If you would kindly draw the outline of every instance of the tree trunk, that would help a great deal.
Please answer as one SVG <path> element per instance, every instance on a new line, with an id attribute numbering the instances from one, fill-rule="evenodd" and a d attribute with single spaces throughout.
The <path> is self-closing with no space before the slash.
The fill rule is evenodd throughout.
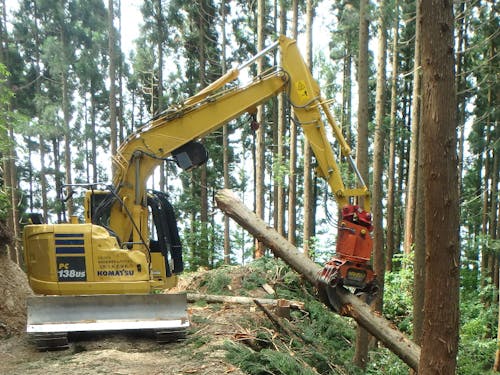
<path id="1" fill-rule="evenodd" d="M 296 244 L 296 209 L 297 199 L 296 195 L 297 189 L 296 169 L 297 159 L 297 127 L 294 121 L 290 121 L 289 126 L 290 126 L 289 163 L 289 172 L 288 195 L 288 241 L 293 244 Z M 298 21 L 298 0 L 292 0 L 292 22 L 291 29 L 292 39 L 297 39 Z"/>
<path id="2" fill-rule="evenodd" d="M 352 43 L 349 36 L 346 36 L 345 47 L 345 57 L 343 63 L 343 76 L 342 99 L 342 115 L 341 122 L 342 130 L 345 135 L 348 144 L 353 144 L 351 125 L 352 117 L 352 47 Z"/>
<path id="3" fill-rule="evenodd" d="M 91 90 L 91 138 L 92 136 L 91 143 L 92 164 L 93 174 L 93 178 L 92 182 L 98 182 L 98 177 L 97 154 L 97 146 L 96 115 L 96 105 L 97 107 L 96 98 L 96 94 L 93 88 Z"/>
<path id="4" fill-rule="evenodd" d="M 110 141 L 111 155 L 116 155 L 117 147 L 117 125 L 116 102 L 116 61 L 115 50 L 114 9 L 114 0 L 108 0 L 108 28 L 109 38 L 108 43 L 109 65 L 109 70 L 110 88 L 109 92 L 110 130 Z M 112 175 L 113 177 L 115 172 L 113 166 Z"/>
<path id="5" fill-rule="evenodd" d="M 385 117 L 386 77 L 386 49 L 387 45 L 386 14 L 387 0 L 381 2 L 379 10 L 380 14 L 378 26 L 378 51 L 377 74 L 376 99 L 376 121 L 374 147 L 372 201 L 373 233 L 373 266 L 379 282 L 379 290 L 375 304 L 375 309 L 382 313 L 384 286 L 385 264 L 384 241 L 383 216 L 383 200 L 384 202 L 383 183 L 384 155 L 385 155 L 384 144 L 385 137 L 384 122 Z"/>
<path id="6" fill-rule="evenodd" d="M 424 315 L 425 279 L 425 213 L 424 206 L 425 202 L 424 197 L 424 178 L 423 159 L 424 157 L 422 147 L 419 147 L 417 175 L 415 220 L 414 243 L 414 256 L 413 269 L 414 273 L 413 292 L 413 339 L 417 344 L 421 343 Z M 419 144 L 423 145 L 423 132 L 419 132 Z"/>
<path id="7" fill-rule="evenodd" d="M 425 231 L 424 192 L 423 149 L 422 145 L 424 140 L 423 134 L 420 130 L 420 124 L 415 122 L 415 128 L 417 133 L 412 140 L 412 149 L 416 147 L 414 158 L 415 166 L 412 166 L 410 161 L 410 170 L 416 174 L 410 184 L 415 184 L 415 204 L 413 208 L 413 220 L 414 229 L 410 229 L 406 226 L 408 235 L 412 235 L 411 242 L 414 242 L 414 256 L 413 269 L 414 279 L 413 283 L 414 287 L 413 300 L 413 339 L 417 344 L 421 343 L 424 315 L 425 283 Z M 416 74 L 414 70 L 414 79 L 418 80 L 414 83 L 412 115 L 412 121 L 419 121 L 421 117 L 420 94 L 420 73 Z M 420 62 L 420 36 L 416 36 L 415 49 L 415 54 Z M 420 10 L 417 5 L 416 14 L 417 19 L 416 26 L 416 32 L 420 31 L 420 25 L 418 21 Z M 407 211 L 410 216 L 412 214 Z M 408 236 L 407 240 L 411 240 Z"/>
<path id="8" fill-rule="evenodd" d="M 158 99 L 158 103 L 156 111 L 158 114 L 162 111 L 164 103 L 163 72 L 163 65 L 164 58 L 163 43 L 164 41 L 161 36 L 164 32 L 163 28 L 162 1 L 160 0 L 156 0 L 154 4 L 155 10 L 154 12 L 156 20 L 156 25 L 158 32 L 156 43 L 157 54 L 158 70 L 157 74 L 158 80 L 157 93 Z M 166 179 L 166 167 L 164 161 L 160 166 L 160 172 L 159 185 L 160 191 L 166 191 L 167 182 Z M 200 82 L 202 86 L 203 88 L 203 82 Z M 202 51 L 204 49 L 199 49 Z"/>
<path id="9" fill-rule="evenodd" d="M 493 370 L 496 372 L 500 372 L 500 348 L 497 347 L 497 349 L 495 355 L 495 359 L 493 367 Z M 497 342 L 500 342 L 500 299 L 499 301 L 499 307 L 497 333 Z M 0 247 L 0 251 L 1 253 L 1 249 Z"/>
<path id="10" fill-rule="evenodd" d="M 426 260 L 425 281 L 424 320 L 422 338 L 422 352 L 419 365 L 421 375 L 432 374 L 455 374 L 458 345 L 459 313 L 459 278 L 460 274 L 459 217 L 458 176 L 457 168 L 456 103 L 454 79 L 454 30 L 453 3 L 434 0 L 423 0 L 419 3 L 421 16 L 416 20 L 420 25 L 422 52 L 422 85 L 423 89 L 422 102 L 423 160 L 424 180 Z"/>
<path id="11" fill-rule="evenodd" d="M 491 223 L 490 234 L 492 240 L 497 240 L 499 233 L 499 222 L 498 211 L 500 208 L 498 200 L 498 190 L 499 164 L 499 151 L 498 148 L 494 151 L 492 188 L 492 199 L 490 213 L 491 217 L 490 221 Z M 493 366 L 494 371 L 500 372 L 500 347 L 497 347 L 495 358 L 494 367 Z M 496 257 L 494 279 L 498 294 L 498 282 L 499 278 L 498 263 L 498 257 Z M 500 319 L 498 323 L 497 338 L 498 342 L 500 342 Z M 500 139 L 498 127 L 492 131 L 497 132 L 496 139 Z M 499 300 L 499 309 L 500 307 L 500 298 Z M 499 313 L 499 319 L 500 317 L 500 311 Z"/>
<path id="12" fill-rule="evenodd" d="M 359 23 L 359 47 L 358 70 L 358 134 L 356 152 L 356 161 L 357 167 L 366 184 L 368 182 L 368 123 L 369 119 L 368 108 L 368 48 L 369 35 L 368 6 L 368 0 L 360 0 Z M 355 365 L 363 369 L 365 368 L 368 360 L 368 332 L 358 325 L 356 339 L 356 347 L 353 361 Z M 363 206 L 363 202 L 359 203 Z"/>
<path id="13" fill-rule="evenodd" d="M 264 112 L 264 108 L 262 105 L 257 108 L 257 121 L 260 125 L 256 132 L 256 177 L 255 181 L 256 201 L 256 213 L 260 218 L 264 218 L 265 196 L 264 197 L 265 183 L 265 134 L 264 123 L 265 119 Z M 257 50 L 260 51 L 264 49 L 265 35 L 265 0 L 258 0 L 257 21 Z M 264 246 L 260 241 L 256 240 L 255 245 L 254 258 L 261 258 L 264 254 Z M 257 59 L 257 74 L 261 74 L 264 69 L 264 64 L 263 59 Z"/>
<path id="14" fill-rule="evenodd" d="M 209 252 L 208 217 L 208 193 L 207 182 L 208 178 L 207 173 L 207 167 L 204 163 L 200 168 L 200 217 L 201 227 L 200 240 L 202 259 L 202 265 L 209 265 Z M 203 1 L 198 1 L 199 12 L 198 17 L 198 45 L 199 81 L 200 87 L 205 87 L 207 78 L 206 69 L 206 61 L 207 49 L 205 41 L 206 37 L 206 19 Z M 204 139 L 202 142 L 205 143 Z"/>
<path id="15" fill-rule="evenodd" d="M 459 6 L 460 14 L 457 15 L 457 24 L 458 32 L 456 58 L 456 78 L 457 100 L 457 118 L 459 129 L 459 145 L 458 149 L 459 171 L 459 181 L 458 185 L 461 190 L 462 184 L 462 177 L 464 157 L 465 125 L 467 99 L 465 93 L 466 87 L 465 76 L 463 70 L 463 68 L 465 61 L 464 55 L 467 44 L 467 39 L 466 35 L 467 31 L 467 26 L 465 12 L 466 2 L 461 2 Z"/>
<path id="16" fill-rule="evenodd" d="M 63 96 L 63 101 L 62 108 L 63 106 L 64 126 L 64 152 L 65 174 L 65 184 L 72 184 L 72 167 L 71 163 L 72 159 L 71 144 L 70 123 L 69 94 L 68 82 L 68 78 L 65 72 L 62 76 Z M 66 208 L 69 219 L 73 214 L 74 210 L 73 205 L 73 200 L 70 196 L 66 201 Z M 70 194 L 71 188 L 66 191 Z"/>
<path id="17" fill-rule="evenodd" d="M 397 0 L 395 2 L 395 9 L 393 33 L 392 64 L 391 91 L 391 103 L 390 124 L 389 147 L 388 185 L 387 198 L 387 222 L 386 239 L 387 243 L 386 248 L 386 271 L 392 271 L 392 259 L 395 249 L 395 228 L 396 224 L 395 219 L 395 171 L 396 149 L 396 131 L 397 109 L 398 99 L 397 95 L 398 73 L 398 49 L 399 17 L 399 4 Z"/>
<path id="18" fill-rule="evenodd" d="M 490 179 L 490 167 L 491 163 L 490 158 L 489 151 L 487 148 L 484 152 L 483 164 L 484 166 L 483 187 L 482 185 L 483 192 L 482 193 L 483 197 L 482 212 L 481 210 L 482 215 L 481 234 L 485 239 L 488 234 L 488 229 L 489 217 L 488 212 L 490 192 L 489 177 Z M 482 241 L 481 252 L 481 286 L 484 287 L 486 286 L 488 278 L 493 276 L 489 273 L 488 265 L 489 251 L 486 241 Z M 486 144 L 490 143 L 489 142 L 488 136 L 486 136 Z M 489 123 L 489 117 L 486 122 Z"/>
<path id="19" fill-rule="evenodd" d="M 404 238 L 404 250 L 405 254 L 409 254 L 414 240 L 415 216 L 416 195 L 418 152 L 418 134 L 420 130 L 420 107 L 421 85 L 421 72 L 420 29 L 421 25 L 416 22 L 416 32 L 414 48 L 413 95 L 412 93 L 411 121 L 411 140 L 407 190 L 405 215 Z M 418 21 L 420 11 L 417 5 L 417 19 Z"/>
<path id="20" fill-rule="evenodd" d="M 230 184 L 229 161 L 229 134 L 228 123 L 223 126 L 223 172 L 224 188 L 228 189 Z M 226 45 L 227 47 L 226 24 L 226 0 L 222 0 L 221 7 L 221 11 L 222 47 L 222 75 L 226 73 L 227 68 Z M 231 264 L 230 232 L 230 222 L 228 217 L 224 215 L 224 264 Z"/>
<path id="21" fill-rule="evenodd" d="M 304 216 L 303 239 L 303 244 L 304 254 L 309 257 L 310 255 L 310 242 L 313 235 L 314 209 L 315 202 L 314 201 L 312 170 L 312 150 L 307 139 L 304 138 L 304 197 Z M 306 7 L 306 64 L 312 72 L 312 32 L 313 14 L 314 10 L 312 0 L 306 0 Z"/>
<path id="22" fill-rule="evenodd" d="M 230 190 L 220 190 L 215 197 L 216 201 L 219 208 L 272 250 L 274 254 L 282 259 L 309 282 L 315 286 L 319 285 L 318 277 L 322 268 L 304 255 L 295 247 L 246 207 Z M 402 334 L 388 321 L 378 314 L 374 314 L 369 306 L 345 289 L 341 287 L 336 289 L 339 300 L 342 305 L 341 311 L 342 315 L 351 317 L 378 339 L 390 350 L 413 369 L 418 370 L 418 365 L 420 354 L 420 348 Z"/>
<path id="23" fill-rule="evenodd" d="M 54 172 L 55 185 L 56 191 L 56 201 L 58 205 L 57 212 L 58 223 L 62 223 L 62 212 L 59 205 L 62 199 L 61 192 L 62 194 L 62 186 L 63 184 L 61 180 L 60 163 L 60 159 L 59 144 L 60 140 L 56 137 L 52 139 L 53 147 Z"/>
<path id="24" fill-rule="evenodd" d="M 285 197 L 284 176 L 282 170 L 285 162 L 284 147 L 285 124 L 286 118 L 287 106 L 285 98 L 283 93 L 278 95 L 278 111 L 277 138 L 277 159 L 279 174 L 275 180 L 276 185 L 277 183 L 277 200 L 276 204 L 277 208 L 277 221 L 276 226 L 279 234 L 283 235 L 285 231 L 284 224 L 285 226 Z M 287 26 L 286 23 L 286 16 L 287 8 L 285 0 L 280 0 L 280 14 L 279 16 L 280 34 L 285 35 Z"/>
<path id="25" fill-rule="evenodd" d="M 358 69 L 358 124 L 357 131 L 358 135 L 356 151 L 356 164 L 366 184 L 368 181 L 368 125 L 369 120 L 368 105 L 368 78 L 369 74 L 368 70 L 369 66 L 368 57 L 368 47 L 369 35 L 368 30 L 369 26 L 368 13 L 368 0 L 360 0 L 359 31 L 359 46 Z"/>
<path id="26" fill-rule="evenodd" d="M 9 133 L 9 137 L 13 143 L 9 145 L 9 152 L 7 164 L 8 171 L 7 175 L 8 179 L 7 187 L 10 194 L 10 207 L 8 220 L 9 228 L 12 232 L 13 240 L 12 246 L 10 248 L 10 257 L 16 264 L 21 265 L 22 257 L 21 252 L 19 219 L 18 204 L 19 206 L 18 189 L 17 167 L 15 162 L 16 158 L 16 153 L 14 145 L 15 141 L 13 128 L 11 124 L 8 125 Z"/>
<path id="27" fill-rule="evenodd" d="M 242 296 L 213 295 L 208 294 L 188 293 L 187 298 L 188 302 L 205 301 L 208 303 L 223 303 L 246 304 L 254 304 L 256 300 L 263 305 L 267 305 L 278 306 L 282 300 L 278 299 L 258 298 Z M 302 309 L 304 308 L 304 302 L 286 300 L 291 308 Z"/>
<path id="28" fill-rule="evenodd" d="M 72 162 L 70 122 L 71 118 L 70 109 L 70 93 L 68 71 L 64 68 L 60 77 L 62 85 L 62 105 L 64 128 L 64 153 L 65 175 L 65 184 L 72 184 Z M 66 35 L 66 28 L 63 21 L 61 21 L 61 30 L 60 34 L 63 50 L 64 60 L 67 61 L 66 54 L 69 48 L 68 35 Z M 71 186 L 67 190 L 68 196 L 66 200 L 66 207 L 69 218 L 74 214 L 73 200 L 71 197 Z"/>
<path id="29" fill-rule="evenodd" d="M 44 219 L 48 221 L 48 208 L 47 189 L 47 185 L 45 159 L 45 141 L 43 135 L 39 133 L 39 141 L 40 163 L 40 182 L 41 192 L 42 210 Z"/>

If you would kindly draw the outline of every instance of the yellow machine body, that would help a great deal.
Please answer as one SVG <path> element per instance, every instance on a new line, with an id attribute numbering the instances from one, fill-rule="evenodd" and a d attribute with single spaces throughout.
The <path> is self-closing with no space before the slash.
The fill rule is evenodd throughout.
<path id="1" fill-rule="evenodd" d="M 47 224 L 43 225 L 29 225 L 24 228 L 24 237 L 26 266 L 30 284 L 36 294 L 59 295 L 138 293 L 148 293 L 155 289 L 164 289 L 174 287 L 177 282 L 177 276 L 166 279 L 163 256 L 157 253 L 151 254 L 151 263 L 146 254 L 139 250 L 120 249 L 116 239 L 109 234 L 107 230 L 102 227 L 91 224 Z"/>

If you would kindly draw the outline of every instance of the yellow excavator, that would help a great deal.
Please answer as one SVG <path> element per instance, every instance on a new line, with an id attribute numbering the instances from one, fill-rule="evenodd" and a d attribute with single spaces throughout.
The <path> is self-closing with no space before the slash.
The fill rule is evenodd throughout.
<path id="1" fill-rule="evenodd" d="M 370 194 L 351 157 L 351 151 L 333 117 L 294 40 L 281 36 L 279 40 L 182 103 L 166 110 L 127 138 L 113 157 L 115 173 L 112 185 L 100 190 L 97 185 L 89 184 L 85 196 L 84 223 L 79 223 L 77 217 L 65 224 L 46 224 L 34 217 L 33 223 L 24 227 L 24 252 L 29 282 L 36 295 L 28 300 L 27 332 L 40 349 L 68 347 L 68 332 L 128 330 L 149 330 L 155 332 L 159 341 L 169 341 L 183 335 L 189 325 L 185 293 L 163 293 L 177 284 L 178 276 L 183 270 L 182 249 L 173 208 L 164 193 L 147 190 L 146 182 L 156 167 L 166 160 L 174 160 L 182 170 L 189 170 L 207 162 L 207 151 L 198 140 L 244 113 L 254 114 L 257 106 L 280 93 L 285 93 L 293 110 L 294 121 L 301 126 L 317 161 L 317 174 L 327 181 L 343 213 L 336 255 L 326 265 L 321 277 L 328 290 L 338 285 L 352 286 L 360 290 L 372 291 L 375 279 L 369 260 L 371 253 L 371 220 L 369 212 Z M 281 65 L 268 70 L 245 85 L 237 84 L 240 71 L 278 47 Z M 345 188 L 324 124 L 328 123 L 343 155 L 356 173 L 358 180 L 356 188 Z M 361 207 L 354 205 L 353 198 L 360 198 L 363 203 Z M 151 232 L 157 232 L 154 240 Z"/>

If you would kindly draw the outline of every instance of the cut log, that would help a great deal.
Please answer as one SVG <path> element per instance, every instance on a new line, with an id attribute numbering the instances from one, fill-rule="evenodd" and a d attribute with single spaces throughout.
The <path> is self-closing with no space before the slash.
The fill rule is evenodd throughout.
<path id="1" fill-rule="evenodd" d="M 319 272 L 323 269 L 304 255 L 295 247 L 246 207 L 231 190 L 225 189 L 218 191 L 215 198 L 219 209 L 238 223 L 258 240 L 265 244 L 275 255 L 279 257 L 317 288 L 319 284 Z M 392 324 L 383 317 L 372 312 L 371 308 L 348 290 L 342 287 L 336 287 L 339 302 L 342 306 L 340 314 L 352 317 L 356 322 L 367 330 L 409 366 L 417 372 L 420 355 L 420 347 L 410 340 Z"/>
<path id="2" fill-rule="evenodd" d="M 257 299 L 252 297 L 236 296 L 214 295 L 203 294 L 193 293 L 188 293 L 187 298 L 188 302 L 194 302 L 202 300 L 208 303 L 224 303 L 247 304 L 254 304 L 256 300 L 263 305 L 270 305 L 274 307 L 279 306 L 282 300 L 276 299 L 267 299 L 261 298 Z M 288 301 L 290 308 L 303 310 L 305 303 L 297 301 Z"/>
<path id="3" fill-rule="evenodd" d="M 262 287 L 267 293 L 271 295 L 275 295 L 275 290 L 268 284 L 266 283 L 262 285 Z"/>

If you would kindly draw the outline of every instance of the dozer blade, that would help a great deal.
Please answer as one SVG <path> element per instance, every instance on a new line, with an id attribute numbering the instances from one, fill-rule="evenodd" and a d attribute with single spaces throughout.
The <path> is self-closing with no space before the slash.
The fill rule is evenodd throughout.
<path id="1" fill-rule="evenodd" d="M 189 321 L 187 313 L 187 302 L 186 293 L 180 294 L 152 294 L 108 295 L 54 296 L 38 296 L 30 297 L 27 302 L 27 332 L 40 349 L 51 349 L 67 347 L 67 332 L 145 330 L 152 331 L 162 337 L 159 342 L 172 341 L 165 339 L 171 333 L 173 340 L 182 337 L 189 325 Z"/>

